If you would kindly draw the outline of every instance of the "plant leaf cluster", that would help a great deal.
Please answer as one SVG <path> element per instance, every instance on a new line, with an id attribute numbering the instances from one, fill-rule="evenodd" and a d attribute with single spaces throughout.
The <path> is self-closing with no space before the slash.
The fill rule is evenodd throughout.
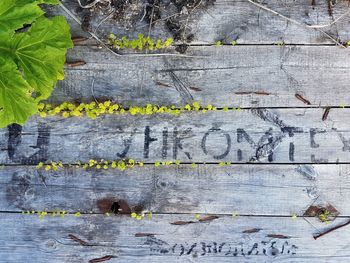
<path id="1" fill-rule="evenodd" d="M 46 18 L 40 4 L 59 4 L 58 0 L 8 0 L 4 1 L 0 1 L 0 129 L 12 123 L 24 124 L 27 119 L 38 111 L 37 105 L 40 101 L 49 97 L 57 81 L 64 78 L 63 66 L 64 66 L 67 49 L 73 46 L 69 29 L 69 25 L 64 17 L 58 16 L 51 19 Z"/>

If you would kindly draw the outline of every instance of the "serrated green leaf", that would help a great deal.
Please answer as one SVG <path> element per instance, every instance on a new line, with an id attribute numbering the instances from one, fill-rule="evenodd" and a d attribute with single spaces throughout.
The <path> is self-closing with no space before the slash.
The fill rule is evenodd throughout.
<path id="1" fill-rule="evenodd" d="M 3 127 L 11 123 L 15 123 L 24 124 L 28 117 L 37 112 L 37 105 L 36 101 L 32 98 L 30 92 L 31 88 L 28 83 L 24 80 L 19 72 L 15 63 L 9 59 L 0 58 L 0 123 L 0 127 Z"/>
<path id="2" fill-rule="evenodd" d="M 57 81 L 63 79 L 63 66 L 65 62 L 66 49 L 73 47 L 69 32 L 69 26 L 63 17 L 58 16 L 51 19 L 51 20 L 43 17 L 39 18 L 33 25 L 28 32 L 17 34 L 14 38 L 13 45 L 15 58 L 18 62 L 19 67 L 23 70 L 25 78 L 30 85 L 37 93 L 37 99 L 45 99 L 51 94 L 53 87 Z"/>
<path id="3" fill-rule="evenodd" d="M 2 0 L 0 3 L 0 32 L 13 31 L 22 28 L 24 24 L 31 24 L 36 19 L 44 14 L 43 10 L 37 5 L 42 1 L 28 0 L 27 1 L 21 0 Z"/>
<path id="4" fill-rule="evenodd" d="M 22 28 L 26 24 L 30 24 L 45 13 L 38 5 L 41 4 L 57 4 L 60 2 L 57 0 L 0 0 L 0 32 L 13 31 Z"/>
<path id="5" fill-rule="evenodd" d="M 57 4 L 58 0 L 8 0 L 8 2 L 0 0 L 0 108 L 0 128 L 12 123 L 16 123 L 23 124 L 28 117 L 37 112 L 37 104 L 39 100 L 46 99 L 51 93 L 53 88 L 57 81 L 64 78 L 63 67 L 67 49 L 72 47 L 73 45 L 69 31 L 69 26 L 64 17 L 55 17 L 52 19 L 45 18 L 38 4 L 42 3 Z M 33 23 L 26 32 L 16 34 L 15 29 L 21 28 L 24 23 Z M 10 19 L 6 22 L 2 15 Z M 36 12 L 38 7 L 41 12 Z"/>

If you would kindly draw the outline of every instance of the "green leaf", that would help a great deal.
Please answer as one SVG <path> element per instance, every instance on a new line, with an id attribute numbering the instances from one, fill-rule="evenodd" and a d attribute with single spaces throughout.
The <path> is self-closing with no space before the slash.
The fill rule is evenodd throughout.
<path id="1" fill-rule="evenodd" d="M 60 2 L 57 0 L 2 0 L 0 3 L 0 32 L 13 31 L 22 28 L 26 24 L 31 24 L 36 19 L 44 14 L 44 11 L 37 5 L 42 4 L 57 4 Z"/>
<path id="2" fill-rule="evenodd" d="M 0 32 L 13 31 L 22 28 L 26 24 L 30 24 L 45 13 L 38 5 L 43 3 L 52 4 L 58 4 L 58 0 L 2 0 L 0 3 Z"/>
<path id="3" fill-rule="evenodd" d="M 59 3 L 55 0 L 12 0 L 4 1 L 0 0 L 0 128 L 4 127 L 12 123 L 16 123 L 23 124 L 27 118 L 37 112 L 37 105 L 40 100 L 45 99 L 49 97 L 57 80 L 62 80 L 64 76 L 63 68 L 67 49 L 72 47 L 73 45 L 69 31 L 69 26 L 64 17 L 57 16 L 52 19 L 45 18 L 42 11 L 37 12 L 37 4 L 42 3 Z M 16 33 L 15 29 L 22 26 L 29 21 L 33 22 L 27 31 L 22 33 Z M 5 21 L 1 14 L 12 19 Z M 28 11 L 26 17 L 23 10 Z"/>
<path id="4" fill-rule="evenodd" d="M 37 100 L 46 99 L 51 93 L 54 86 L 58 80 L 64 79 L 63 66 L 65 62 L 66 50 L 73 47 L 69 31 L 69 26 L 64 17 L 57 16 L 50 20 L 43 17 L 39 18 L 33 25 L 28 32 L 18 34 L 14 37 L 12 45 L 14 51 L 13 53 L 20 69 L 23 70 L 25 78 L 30 85 L 37 93 Z"/>
<path id="5" fill-rule="evenodd" d="M 27 82 L 23 79 L 14 62 L 8 59 L 7 60 L 1 57 L 0 58 L 0 92 L 1 90 L 0 99 L 0 127 L 3 127 L 11 123 L 15 122 L 20 124 L 24 124 L 28 117 L 35 113 L 37 110 L 37 104 L 33 98 L 31 98 L 30 92 L 31 88 Z"/>

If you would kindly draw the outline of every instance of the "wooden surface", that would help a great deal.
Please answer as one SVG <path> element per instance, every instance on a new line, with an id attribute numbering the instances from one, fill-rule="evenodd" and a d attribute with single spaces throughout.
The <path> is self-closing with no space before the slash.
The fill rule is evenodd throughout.
<path id="1" fill-rule="evenodd" d="M 195 101 L 203 105 L 211 104 L 218 107 L 217 111 L 184 113 L 178 116 L 166 114 L 145 115 L 105 115 L 93 120 L 83 117 L 33 117 L 22 127 L 14 125 L 0 131 L 0 262 L 195 262 L 349 262 L 350 229 L 347 225 L 315 240 L 314 236 L 347 222 L 350 217 L 350 134 L 349 49 L 336 46 L 334 40 L 344 43 L 350 39 L 350 15 L 347 1 L 337 1 L 330 14 L 327 1 L 288 1 L 272 0 L 264 1 L 262 9 L 248 1 L 230 1 L 218 0 L 206 6 L 199 5 L 187 18 L 188 32 L 194 35 L 185 54 L 180 55 L 176 50 L 181 41 L 160 56 L 135 56 L 135 52 L 123 51 L 123 56 L 116 56 L 92 38 L 79 43 L 68 53 L 67 62 L 86 61 L 85 65 L 65 68 L 66 79 L 58 84 L 49 102 L 56 105 L 64 101 L 83 102 L 110 100 L 126 107 L 153 104 L 180 107 Z M 90 27 L 102 41 L 111 33 L 132 38 L 139 33 L 149 34 L 148 22 L 141 17 L 146 6 L 144 1 L 135 1 L 135 15 L 121 21 L 106 18 L 106 12 L 93 16 Z M 121 171 L 114 169 L 79 168 L 75 164 L 93 159 L 116 160 L 123 158 L 141 161 L 146 165 Z M 91 37 L 60 7 L 47 8 L 49 15 L 64 14 L 70 22 L 73 36 Z M 160 20 L 151 28 L 150 35 L 155 38 L 173 37 L 164 20 Z M 61 161 L 66 165 L 56 172 L 34 167 L 40 162 Z M 171 1 L 161 1 L 160 8 L 163 18 L 178 12 Z M 37 214 L 26 214 L 21 211 L 67 211 L 66 217 L 48 215 L 41 220 Z M 66 0 L 62 2 L 78 20 L 83 20 L 76 1 Z M 332 213 L 326 221 L 309 211 L 316 208 Z M 146 214 L 142 221 L 131 217 L 129 208 L 138 213 L 143 210 Z M 180 160 L 181 165 L 155 166 L 157 162 Z M 311 25 L 326 25 L 338 21 L 320 29 L 307 28 Z M 224 106 L 242 108 L 224 112 Z M 213 46 L 220 39 L 224 46 Z M 238 46 L 230 45 L 231 40 L 237 40 Z M 115 206 L 124 207 L 116 212 Z M 233 162 L 223 166 L 222 162 Z"/>
<path id="2" fill-rule="evenodd" d="M 331 109 L 326 121 L 321 120 L 325 109 L 246 109 L 238 111 L 185 112 L 179 115 L 162 114 L 150 115 L 106 115 L 95 120 L 84 118 L 78 118 L 48 117 L 44 119 L 37 116 L 33 117 L 19 130 L 14 127 L 1 131 L 0 135 L 3 139 L 1 145 L 3 149 L 11 148 L 10 155 L 6 149 L 1 151 L 0 159 L 2 164 L 34 164 L 40 161 L 61 161 L 67 164 L 73 164 L 79 161 L 85 163 L 92 159 L 114 160 L 119 158 L 132 159 L 149 163 L 167 160 L 179 160 L 185 163 L 192 163 L 230 161 L 237 163 L 346 163 L 350 161 L 349 151 L 350 109 L 337 108 Z"/>
<path id="3" fill-rule="evenodd" d="M 79 67 L 66 69 L 66 79 L 58 84 L 58 88 L 50 98 L 50 102 L 72 101 L 76 100 L 89 101 L 92 95 L 91 87 L 96 98 L 107 97 L 126 106 L 133 105 L 144 105 L 148 103 L 164 105 L 183 105 L 194 100 L 202 104 L 212 104 L 217 106 L 246 107 L 304 107 L 308 105 L 295 98 L 295 94 L 299 94 L 311 102 L 311 106 L 333 106 L 348 105 L 350 96 L 347 90 L 349 81 L 350 59 L 348 49 L 335 48 L 331 46 L 242 46 L 228 46 L 214 47 L 199 46 L 189 48 L 186 54 L 198 57 L 193 58 L 171 57 L 114 57 L 110 52 L 94 47 L 80 46 L 68 53 L 68 61 L 84 60 L 87 64 Z M 185 95 L 179 91 L 179 81 L 174 81 L 171 74 L 175 74 L 190 94 Z M 160 82 L 168 86 L 156 84 Z"/>

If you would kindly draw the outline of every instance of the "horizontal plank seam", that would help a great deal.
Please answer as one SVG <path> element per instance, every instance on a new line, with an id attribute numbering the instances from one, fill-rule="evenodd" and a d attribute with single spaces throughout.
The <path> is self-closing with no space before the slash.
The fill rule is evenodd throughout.
<path id="1" fill-rule="evenodd" d="M 152 212 L 153 217 L 154 216 L 159 215 L 173 215 L 186 216 L 186 215 L 190 216 L 198 214 L 205 215 L 216 215 L 220 217 L 233 217 L 231 213 L 201 213 L 197 212 L 191 213 L 180 213 L 182 212 L 166 213 Z M 287 215 L 265 214 L 238 214 L 234 217 L 251 217 L 272 218 L 292 218 L 292 215 Z M 82 215 L 86 216 L 91 215 L 101 215 L 105 216 L 105 214 L 103 213 L 95 213 L 97 212 L 89 213 L 91 212 L 86 213 L 79 211 L 74 212 L 68 212 L 64 215 L 73 215 L 78 212 Z M 22 215 L 22 211 L 0 211 L 0 214 L 18 214 Z M 110 217 L 114 216 L 115 217 L 129 217 L 128 213 L 123 215 L 110 213 Z M 339 215 L 335 218 L 342 218 L 340 219 L 350 218 L 350 215 Z M 315 216 L 296 216 L 299 218 L 315 218 Z M 52 210 L 53 211 L 48 210 L 44 210 L 49 213 L 53 212 L 57 212 L 58 211 Z M 33 215 L 37 215 L 35 214 L 30 214 Z"/>
<path id="2" fill-rule="evenodd" d="M 230 166 L 230 165 L 234 166 L 241 165 L 272 165 L 270 166 L 287 165 L 291 166 L 294 165 L 346 165 L 350 164 L 350 162 L 311 162 L 283 162 L 265 163 L 243 162 L 236 162 L 234 163 L 225 165 L 224 167 Z M 194 164 L 201 165 L 219 165 L 221 162 L 182 162 L 179 166 L 175 165 L 177 164 L 169 165 L 159 165 L 159 168 L 164 167 L 177 167 L 181 166 L 182 165 L 190 165 Z M 15 164 L 8 164 L 4 163 L 6 164 L 0 164 L 0 168 L 3 167 L 31 167 L 35 168 L 36 166 L 37 165 Z M 75 163 L 67 164 L 69 163 L 62 163 L 62 164 L 67 167 L 64 168 L 80 168 L 78 167 L 74 167 L 77 166 L 79 165 Z M 154 166 L 156 162 L 145 162 L 142 164 L 149 166 Z M 222 160 L 222 162 L 227 162 L 229 162 L 229 160 Z M 172 159 L 166 159 L 168 160 L 164 160 L 164 161 L 168 161 Z M 98 170 L 106 170 L 102 168 Z M 134 168 L 138 167 L 136 164 Z M 84 168 L 79 167 L 83 170 Z M 115 170 L 118 171 L 117 167 Z M 93 170 L 92 168 L 89 170 Z M 111 170 L 112 168 L 108 169 Z M 71 165 L 71 167 L 68 166 Z M 44 165 L 46 164 L 45 162 Z M 46 163 L 49 164 L 51 163 Z"/>
<path id="3" fill-rule="evenodd" d="M 279 45 L 279 42 L 273 42 L 269 43 L 260 43 L 262 44 L 256 43 L 240 43 L 235 45 L 223 43 L 217 48 L 220 48 L 220 46 L 230 46 L 233 48 L 240 46 L 254 46 L 252 47 L 261 46 L 272 46 L 281 47 L 286 46 L 315 47 L 335 47 L 340 48 L 337 45 L 329 43 L 330 44 L 324 43 L 326 44 L 310 43 L 284 43 Z M 215 43 L 201 44 L 195 44 L 191 43 L 193 44 L 187 44 L 189 48 L 190 47 L 215 47 Z M 97 44 L 84 44 L 78 43 L 74 46 L 91 47 L 97 48 L 101 46 L 100 45 L 96 43 Z M 172 46 L 176 47 L 181 46 L 181 44 L 175 44 Z M 119 55 L 128 55 L 122 53 Z M 137 54 L 144 54 L 142 53 L 135 53 Z"/>

